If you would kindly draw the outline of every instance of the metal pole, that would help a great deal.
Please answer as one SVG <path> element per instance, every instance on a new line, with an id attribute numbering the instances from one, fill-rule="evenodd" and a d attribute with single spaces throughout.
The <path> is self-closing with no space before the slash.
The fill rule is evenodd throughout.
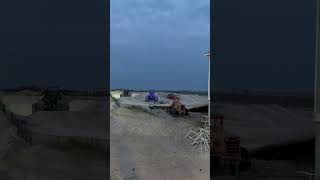
<path id="1" fill-rule="evenodd" d="M 209 58 L 208 62 L 209 60 L 208 67 L 209 65 L 208 70 L 208 124 L 210 128 L 211 114 L 211 106 L 210 91 L 210 60 L 211 62 L 210 58 L 210 54 L 208 57 Z"/>
<path id="2" fill-rule="evenodd" d="M 320 24 L 320 19 L 319 15 L 320 5 L 319 0 L 317 0 L 317 9 L 316 36 L 316 52 L 315 71 L 315 80 L 314 99 L 314 114 L 315 114 L 314 118 L 315 126 L 315 174 L 319 175 L 320 173 L 320 105 L 319 107 L 320 99 L 320 71 L 320 56 L 319 58 L 320 51 L 319 46 L 320 38 L 319 40 L 320 34 L 319 28 Z"/>

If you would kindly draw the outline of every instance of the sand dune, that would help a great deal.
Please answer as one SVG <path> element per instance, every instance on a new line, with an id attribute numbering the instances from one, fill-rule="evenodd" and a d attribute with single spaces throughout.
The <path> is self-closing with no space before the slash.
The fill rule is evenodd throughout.
<path id="1" fill-rule="evenodd" d="M 310 139 L 314 137 L 312 112 L 294 108 L 287 108 L 277 105 L 273 105 L 251 104 L 247 105 L 241 104 L 223 103 L 225 104 L 219 104 L 219 111 L 225 114 L 224 126 L 227 131 L 240 136 L 242 145 L 250 150 L 255 150 L 267 146 L 285 144 L 291 143 L 297 141 L 301 141 Z"/>
<path id="2" fill-rule="evenodd" d="M 16 94 L 18 95 L 5 95 L 1 97 L 0 101 L 6 105 L 6 109 L 16 114 L 23 116 L 27 116 L 32 114 L 32 104 L 36 102 L 37 102 L 40 97 L 41 96 L 30 96 L 22 95 Z"/>

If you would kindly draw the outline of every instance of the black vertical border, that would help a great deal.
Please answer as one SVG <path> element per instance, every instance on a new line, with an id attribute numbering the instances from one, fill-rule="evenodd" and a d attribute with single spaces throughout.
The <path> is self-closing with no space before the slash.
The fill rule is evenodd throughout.
<path id="1" fill-rule="evenodd" d="M 106 91 L 107 115 L 106 119 L 107 123 L 107 130 L 106 134 L 107 138 L 107 147 L 106 159 L 108 164 L 108 168 L 105 170 L 107 171 L 106 175 L 107 175 L 106 179 L 110 179 L 110 0 L 104 0 L 104 7 L 105 5 L 104 12 L 104 63 L 106 68 L 106 72 L 105 75 L 107 80 L 106 85 Z"/>

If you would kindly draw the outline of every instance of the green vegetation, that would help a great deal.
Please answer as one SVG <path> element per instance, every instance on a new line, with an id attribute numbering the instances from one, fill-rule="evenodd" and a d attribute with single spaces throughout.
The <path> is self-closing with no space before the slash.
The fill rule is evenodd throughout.
<path id="1" fill-rule="evenodd" d="M 121 106 L 120 105 L 119 99 L 115 98 L 111 96 L 112 100 L 114 101 L 117 106 Z"/>
<path id="2" fill-rule="evenodd" d="M 138 106 L 131 105 L 133 106 L 128 106 L 127 109 L 128 109 L 135 112 L 141 112 L 146 113 L 152 115 L 153 115 L 153 113 L 147 109 L 146 109 L 142 107 Z"/>
<path id="3" fill-rule="evenodd" d="M 6 107 L 4 103 L 0 101 L 0 111 L 2 112 L 6 112 Z"/>

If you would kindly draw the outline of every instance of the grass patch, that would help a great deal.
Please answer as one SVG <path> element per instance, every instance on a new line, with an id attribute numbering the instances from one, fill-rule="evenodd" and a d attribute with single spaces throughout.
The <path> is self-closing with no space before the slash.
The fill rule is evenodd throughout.
<path id="1" fill-rule="evenodd" d="M 6 106 L 1 100 L 0 103 L 0 111 L 6 113 Z"/>
<path id="2" fill-rule="evenodd" d="M 152 115 L 154 114 L 149 110 L 139 106 L 130 105 L 132 106 L 125 107 L 128 109 L 135 112 L 141 112 L 146 113 Z"/>
<path id="3" fill-rule="evenodd" d="M 137 112 L 141 112 L 146 113 L 150 115 L 153 115 L 153 113 L 149 110 L 145 108 L 139 106 L 131 105 L 127 105 L 125 106 L 126 108 L 127 109 L 131 111 Z M 115 104 L 119 107 L 121 106 L 120 103 L 119 99 L 115 98 L 111 96 L 111 97 Z"/>
<path id="4" fill-rule="evenodd" d="M 120 105 L 119 99 L 116 98 L 111 96 L 112 100 L 114 101 L 117 106 L 121 106 Z"/>

